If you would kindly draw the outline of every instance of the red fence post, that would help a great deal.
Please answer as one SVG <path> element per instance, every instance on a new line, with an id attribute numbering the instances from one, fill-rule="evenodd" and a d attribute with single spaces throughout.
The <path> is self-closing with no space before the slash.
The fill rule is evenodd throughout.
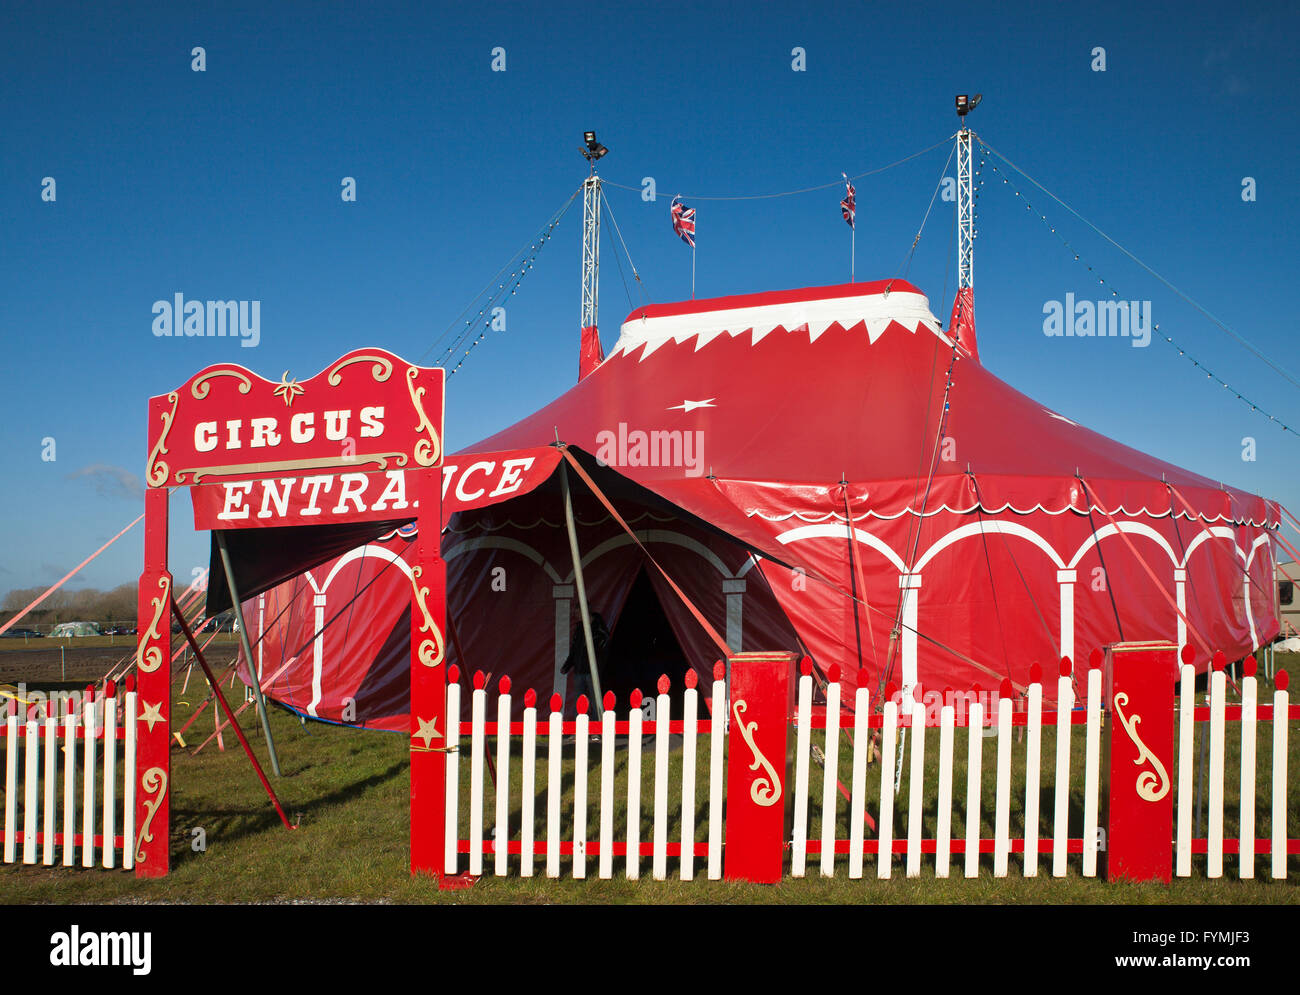
<path id="1" fill-rule="evenodd" d="M 170 788 L 170 748 L 171 618 L 172 578 L 168 570 L 168 489 L 164 486 L 150 486 L 145 493 L 144 565 L 138 587 L 138 640 L 136 666 L 138 677 L 137 782 L 135 822 L 137 839 L 124 841 L 125 846 L 135 848 L 136 877 L 161 877 L 169 872 Z"/>
<path id="2" fill-rule="evenodd" d="M 1177 646 L 1167 642 L 1133 642 L 1107 646 L 1105 665 L 1105 706 L 1109 714 L 1106 729 L 1107 770 L 1109 777 L 1106 852 L 1106 873 L 1108 880 L 1158 880 L 1169 884 L 1172 874 L 1174 734 L 1174 690 L 1177 673 Z"/>
<path id="3" fill-rule="evenodd" d="M 777 653 L 743 653 L 730 657 L 729 738 L 724 878 L 775 884 L 783 878 L 788 730 L 793 708 L 793 682 L 790 677 L 798 654 L 781 652 Z"/>
<path id="4" fill-rule="evenodd" d="M 444 870 L 446 782 L 446 735 L 448 721 L 459 721 L 459 716 L 446 715 L 446 675 L 445 612 L 446 564 L 440 555 L 441 529 L 440 473 L 436 468 L 419 472 L 420 515 L 418 521 L 417 557 L 412 572 L 410 755 L 410 854 L 412 874 L 426 873 L 440 880 Z"/>

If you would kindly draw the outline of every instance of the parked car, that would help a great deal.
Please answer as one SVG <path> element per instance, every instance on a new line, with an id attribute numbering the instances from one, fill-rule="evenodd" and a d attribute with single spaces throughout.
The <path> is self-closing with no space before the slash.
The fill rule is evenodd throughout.
<path id="1" fill-rule="evenodd" d="M 13 628 L 2 634 L 7 638 L 32 638 L 43 637 L 43 634 L 36 630 L 24 628 Z"/>

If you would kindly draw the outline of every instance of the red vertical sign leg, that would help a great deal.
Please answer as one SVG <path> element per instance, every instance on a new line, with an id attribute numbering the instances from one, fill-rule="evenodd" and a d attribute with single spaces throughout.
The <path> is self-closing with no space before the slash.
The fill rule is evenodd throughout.
<path id="1" fill-rule="evenodd" d="M 138 713 L 136 823 L 137 839 L 126 844 L 134 845 L 137 877 L 161 877 L 169 872 L 170 788 L 170 666 L 171 618 L 170 611 L 172 578 L 168 570 L 168 490 L 162 486 L 146 490 L 144 568 L 138 585 L 138 642 L 136 663 L 139 701 Z"/>
<path id="2" fill-rule="evenodd" d="M 446 756 L 445 751 L 447 723 L 460 717 L 446 715 L 445 591 L 447 570 L 440 554 L 441 513 L 439 472 L 435 469 L 419 473 L 420 512 L 416 562 L 412 576 L 410 757 L 411 761 L 411 874 L 428 873 L 440 879 L 444 868 Z"/>
<path id="3" fill-rule="evenodd" d="M 1174 692 L 1177 647 L 1169 642 L 1122 643 L 1107 648 L 1106 670 L 1107 740 L 1109 782 L 1106 849 L 1107 878 L 1170 883 L 1172 871 L 1174 736 Z"/>
<path id="4" fill-rule="evenodd" d="M 791 653 L 741 653 L 730 658 L 729 744 L 727 784 L 725 875 L 726 879 L 777 884 L 783 875 L 786 795 L 786 765 L 790 704 L 790 677 L 796 655 Z"/>

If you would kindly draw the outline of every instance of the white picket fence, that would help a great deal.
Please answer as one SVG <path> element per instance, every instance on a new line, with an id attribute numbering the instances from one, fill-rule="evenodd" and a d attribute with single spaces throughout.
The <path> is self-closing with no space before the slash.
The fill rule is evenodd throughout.
<path id="1" fill-rule="evenodd" d="M 994 707 L 996 764 L 992 838 L 981 837 L 985 716 L 982 702 L 970 701 L 963 720 L 952 703 L 943 703 L 936 722 L 922 719 L 928 711 L 918 702 L 905 716 L 891 689 L 876 716 L 868 689 L 857 689 L 852 720 L 849 799 L 842 801 L 838 778 L 841 771 L 840 688 L 837 680 L 825 684 L 825 721 L 812 719 L 813 679 L 807 672 L 799 679 L 791 874 L 804 877 L 809 856 L 819 856 L 822 876 L 835 875 L 837 853 L 848 856 L 848 877 L 863 877 L 865 854 L 877 855 L 877 877 L 890 878 L 895 854 L 904 854 L 906 877 L 919 876 L 925 854 L 933 854 L 935 877 L 948 878 L 953 857 L 963 857 L 966 878 L 980 874 L 980 854 L 992 852 L 994 877 L 1006 877 L 1012 853 L 1021 855 L 1023 876 L 1037 876 L 1040 856 L 1050 854 L 1052 877 L 1066 876 L 1068 854 L 1082 852 L 1082 876 L 1093 877 L 1098 873 L 1101 772 L 1102 670 L 1087 670 L 1082 710 L 1075 710 L 1075 690 L 1067 668 L 1057 679 L 1057 710 L 1044 713 L 1042 680 L 1032 681 L 1018 712 L 1006 684 Z M 1197 761 L 1193 748 L 1194 670 L 1182 667 L 1177 733 L 1176 875 L 1189 876 L 1193 850 L 1208 853 L 1207 876 L 1222 877 L 1225 851 L 1241 853 L 1240 876 L 1253 878 L 1255 853 L 1271 853 L 1271 877 L 1286 878 L 1287 854 L 1300 852 L 1300 842 L 1287 837 L 1287 744 L 1290 709 L 1284 674 L 1271 707 L 1259 708 L 1253 667 L 1248 667 L 1240 706 L 1227 706 L 1226 677 L 1221 668 L 1212 674 L 1207 718 L 1210 723 L 1208 839 L 1192 840 L 1193 774 Z M 1257 841 L 1254 836 L 1258 720 L 1270 721 L 1276 715 L 1282 718 L 1273 725 L 1271 838 Z M 1224 840 L 1226 716 L 1240 717 L 1239 840 Z M 1043 776 L 1042 735 L 1044 726 L 1056 727 L 1055 759 L 1046 773 L 1054 790 L 1051 839 L 1039 839 L 1039 799 Z M 822 733 L 821 839 L 808 840 L 810 761 L 815 731 Z M 1083 724 L 1083 824 L 1080 836 L 1069 836 L 1071 773 L 1077 773 L 1074 724 Z M 954 837 L 953 766 L 960 728 L 966 728 L 967 782 L 962 815 L 964 835 Z M 1011 828 L 1012 763 L 1025 765 L 1023 823 L 1014 835 Z M 901 751 L 909 750 L 907 826 L 895 834 L 895 786 L 904 787 Z M 939 729 L 937 780 L 929 784 L 926 773 L 927 726 Z M 879 730 L 878 774 L 868 779 L 867 761 L 874 730 Z M 836 840 L 837 818 L 848 805 L 850 839 Z M 865 839 L 866 816 L 875 813 L 876 839 Z M 926 820 L 932 820 L 935 838 L 924 838 Z M 1016 742 L 1016 727 L 1024 727 L 1023 746 Z M 933 796 L 936 806 L 932 816 L 925 806 Z"/>
<path id="2" fill-rule="evenodd" d="M 95 867 L 97 850 L 102 868 L 115 868 L 120 850 L 122 868 L 131 869 L 134 864 L 137 699 L 133 678 L 128 677 L 122 696 L 110 680 L 104 696 L 96 699 L 88 688 L 81 700 L 63 699 L 63 715 L 52 714 L 54 707 L 31 706 L 20 721 L 17 701 L 10 700 L 4 735 L 3 862 L 55 865 L 57 848 L 61 848 L 63 866 Z"/>
<path id="3" fill-rule="evenodd" d="M 461 693 L 455 668 L 451 668 L 447 691 L 448 739 L 445 873 L 481 875 L 489 856 L 493 875 L 506 876 L 514 864 L 520 877 L 533 877 L 541 857 L 547 878 L 560 878 L 562 858 L 569 858 L 574 879 L 588 876 L 588 858 L 595 858 L 598 878 L 613 878 L 615 857 L 622 857 L 627 879 L 640 878 L 642 859 L 649 856 L 653 879 L 666 880 L 668 857 L 680 857 L 680 879 L 689 881 L 695 874 L 696 858 L 705 858 L 705 875 L 714 881 L 722 877 L 725 684 L 717 672 L 709 705 L 714 719 L 700 717 L 700 698 L 693 671 L 687 675 L 680 720 L 672 720 L 668 678 L 660 678 L 653 719 L 644 717 L 640 692 L 634 693 L 623 717 L 616 716 L 611 694 L 606 694 L 603 716 L 593 721 L 581 699 L 576 722 L 563 721 L 560 695 L 552 695 L 548 716 L 540 720 L 534 692 L 527 692 L 521 722 L 511 722 L 511 686 L 508 678 L 500 679 L 495 722 L 487 722 L 488 695 L 482 673 L 474 675 L 468 745 L 462 742 Z M 669 783 L 670 736 L 681 736 L 680 829 L 677 839 L 669 839 L 670 788 Z M 702 826 L 697 826 L 697 754 L 701 737 L 709 737 L 708 810 Z M 540 839 L 536 837 L 539 738 L 545 739 L 545 831 Z M 468 866 L 461 863 L 461 779 L 468 752 Z M 627 737 L 623 751 L 629 763 L 625 798 L 616 798 L 616 737 Z M 642 750 L 647 736 L 655 737 L 649 799 L 644 796 L 641 772 Z M 589 766 L 593 736 L 598 737 L 599 787 L 596 799 L 588 800 Z M 486 740 L 497 738 L 492 808 L 488 809 L 488 759 Z M 563 813 L 565 752 L 574 759 L 571 807 Z M 514 773 L 511 756 L 511 737 L 523 740 L 518 774 Z M 512 790 L 521 804 L 518 825 L 511 823 Z M 650 814 L 649 840 L 642 840 L 643 812 Z M 627 803 L 616 831 L 615 814 L 622 801 Z M 490 837 L 485 832 L 485 819 L 490 811 L 493 821 Z M 587 835 L 592 815 L 597 828 L 594 840 Z"/>

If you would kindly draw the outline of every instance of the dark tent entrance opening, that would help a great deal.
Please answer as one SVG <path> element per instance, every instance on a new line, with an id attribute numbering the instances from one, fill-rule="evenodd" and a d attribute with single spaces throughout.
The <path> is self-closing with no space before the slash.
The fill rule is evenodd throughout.
<path id="1" fill-rule="evenodd" d="M 637 573 L 612 631 L 607 663 L 602 676 L 602 691 L 612 691 L 620 702 L 626 701 L 634 689 L 648 696 L 653 695 L 660 675 L 666 675 L 671 682 L 670 695 L 675 710 L 683 695 L 685 674 L 689 667 L 686 653 L 678 640 L 644 566 Z"/>

